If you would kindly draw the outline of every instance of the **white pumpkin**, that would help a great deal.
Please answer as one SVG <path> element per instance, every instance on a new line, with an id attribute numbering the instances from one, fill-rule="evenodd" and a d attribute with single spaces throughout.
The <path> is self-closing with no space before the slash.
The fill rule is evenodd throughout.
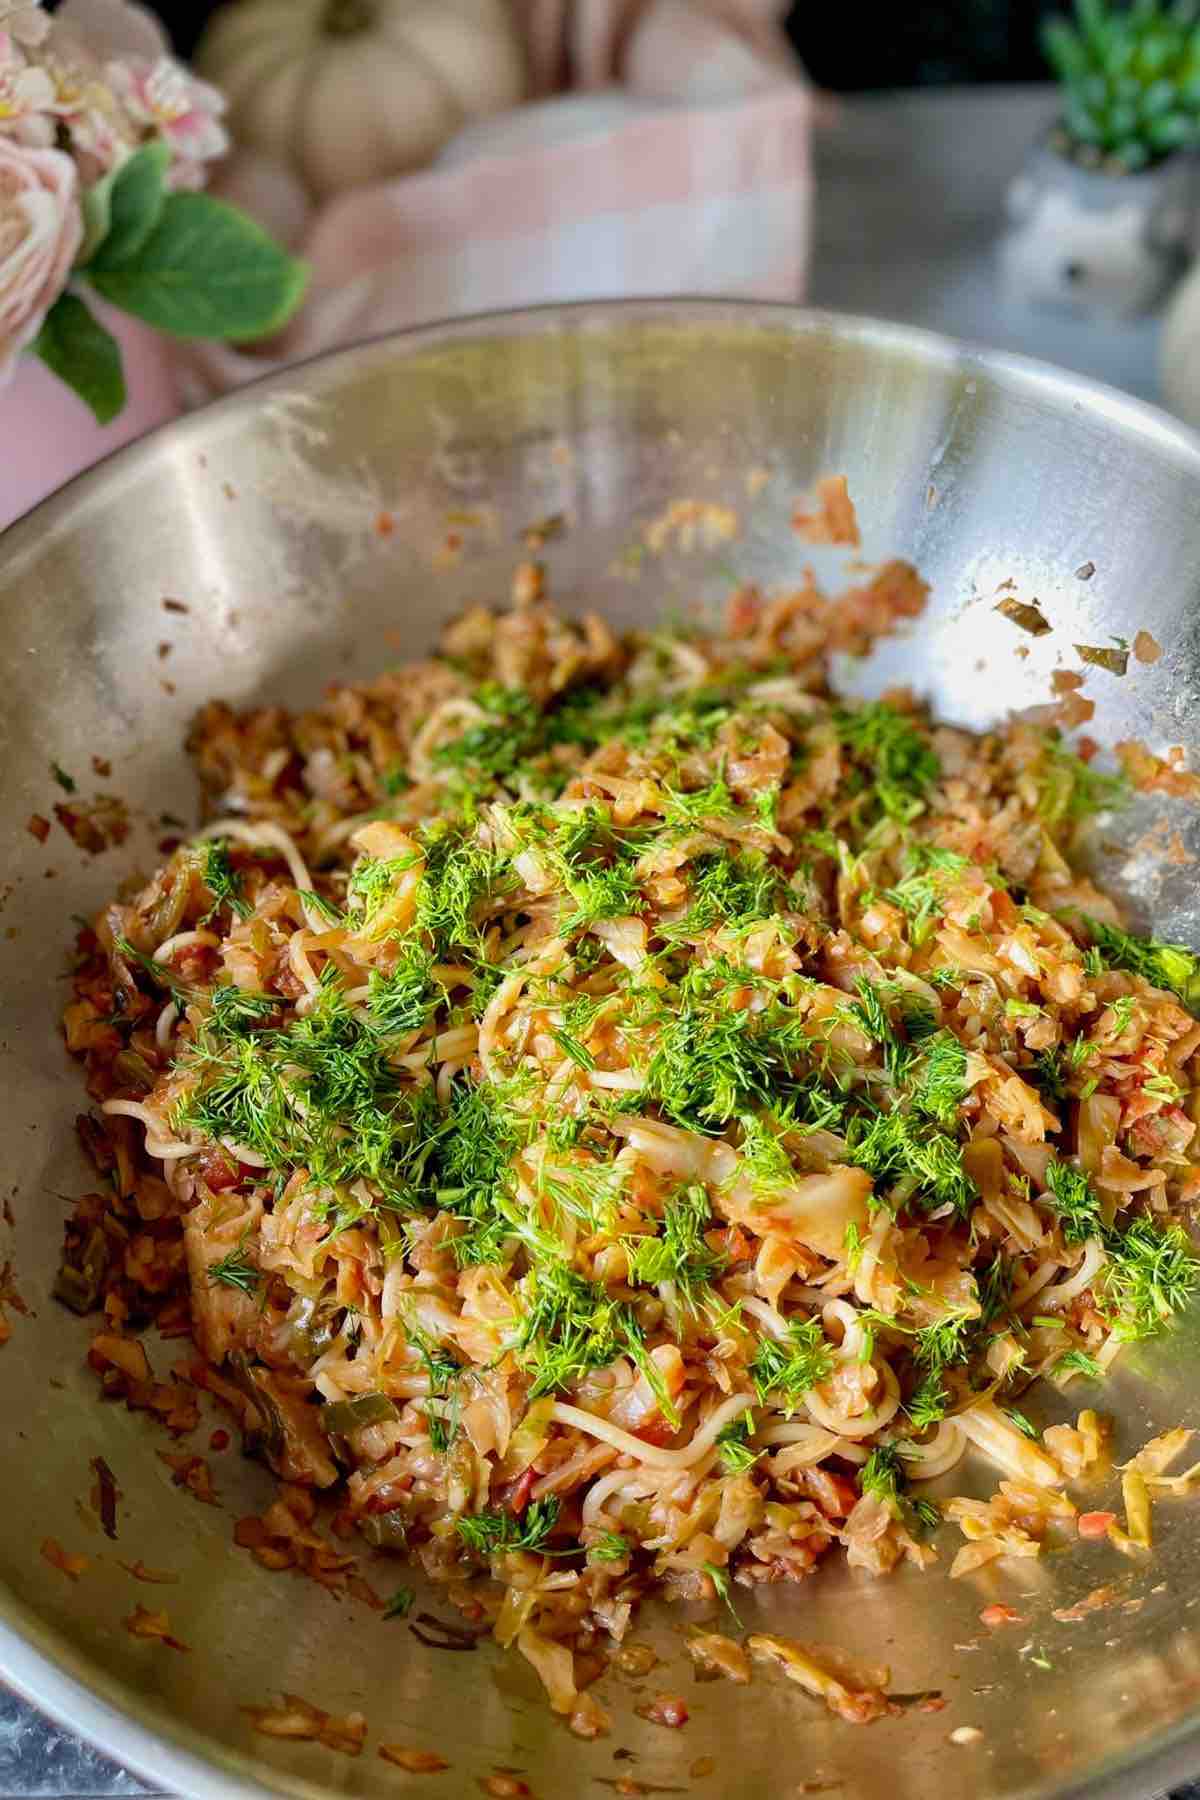
<path id="1" fill-rule="evenodd" d="M 526 92 L 525 58 L 506 0 L 237 0 L 215 14 L 195 57 L 197 69 L 228 96 L 228 123 L 236 142 L 287 162 L 318 198 L 424 166 L 465 121 L 519 105 Z"/>

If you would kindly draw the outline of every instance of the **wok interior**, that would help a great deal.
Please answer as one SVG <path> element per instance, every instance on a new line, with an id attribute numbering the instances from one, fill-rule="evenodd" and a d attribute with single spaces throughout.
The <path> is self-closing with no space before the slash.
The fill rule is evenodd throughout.
<path id="1" fill-rule="evenodd" d="M 1077 664 L 1070 647 L 1151 631 L 1166 651 L 1156 666 L 1089 680 L 1097 738 L 1200 745 L 1200 451 L 1163 421 L 1100 390 L 902 331 L 754 306 L 684 303 L 552 310 L 406 336 L 312 364 L 183 423 L 93 472 L 0 544 L 5 706 L 0 724 L 7 859 L 0 936 L 0 1074 L 9 1109 L 0 1172 L 14 1221 L 1 1250 L 30 1309 L 1 1353 L 0 1440 L 9 1477 L 0 1526 L 0 1657 L 7 1675 L 173 1786 L 196 1792 L 464 1793 L 496 1768 L 517 1768 L 542 1799 L 624 1776 L 678 1791 L 772 1796 L 814 1783 L 857 1796 L 1060 1794 L 1099 1780 L 1122 1794 L 1155 1791 L 1200 1762 L 1200 1649 L 1194 1501 L 1160 1505 L 1154 1558 L 1133 1564 L 1094 1544 L 948 1583 L 944 1569 L 874 1580 L 831 1565 L 808 1583 L 736 1599 L 744 1623 L 890 1664 L 892 1692 L 946 1701 L 855 1731 L 766 1671 L 746 1690 L 696 1683 L 682 1648 L 683 1610 L 645 1608 L 633 1634 L 665 1659 L 645 1680 L 604 1679 L 613 1735 L 578 1743 L 547 1710 L 531 1669 L 487 1646 L 469 1658 L 426 1650 L 406 1629 L 255 1564 L 231 1543 L 232 1521 L 266 1504 L 271 1478 L 233 1453 L 213 1458 L 222 1506 L 207 1508 L 176 1487 L 155 1451 L 175 1447 L 145 1416 L 102 1405 L 83 1360 L 91 1328 L 49 1298 L 67 1201 L 94 1183 L 71 1129 L 84 1095 L 56 1024 L 73 914 L 90 914 L 130 869 L 150 870 L 165 813 L 192 819 L 197 800 L 182 746 L 189 718 L 203 699 L 311 701 L 323 687 L 423 652 L 459 605 L 504 599 L 523 526 L 561 512 L 568 527 L 543 553 L 561 606 L 595 606 L 622 625 L 719 603 L 739 578 L 786 586 L 815 555 L 788 527 L 794 499 L 821 473 L 846 472 L 864 532 L 863 560 L 907 556 L 933 585 L 932 608 L 914 631 L 843 674 L 859 693 L 906 681 L 948 719 L 976 727 L 1048 698 L 1048 671 Z M 1200 1327 L 1193 1318 L 1169 1339 L 1125 1354 L 1098 1404 L 1115 1419 L 1119 1454 L 1172 1424 L 1199 1424 Z M 1164 814 L 1198 853 L 1198 827 L 1159 798 L 1133 807 L 1096 845 L 1105 873 L 1143 926 L 1196 943 L 1193 868 L 1150 857 L 1136 842 Z M 125 848 L 88 858 L 56 826 L 44 846 L 25 827 L 59 800 L 49 764 L 128 801 L 134 826 Z M 240 1708 L 284 1691 L 371 1722 L 361 1759 L 254 1735 Z M 638 529 L 678 499 L 717 500 L 739 512 L 737 540 L 645 556 Z M 121 1488 L 119 1543 L 106 1542 L 86 1504 L 94 1455 L 105 1456 Z M 134 1639 L 120 1623 L 138 1603 L 166 1606 L 189 1655 Z M 1050 637 L 1028 640 L 992 607 L 1008 579 L 1055 624 Z M 451 1775 L 405 1776 L 375 1758 L 380 1740 L 441 1750 Z M 692 1720 L 674 1733 L 635 1714 L 659 1690 L 685 1694 Z M 38 1556 L 47 1535 L 92 1559 L 74 1584 Z M 137 1588 L 117 1558 L 178 1572 L 171 1588 Z M 1116 1589 L 1108 1605 L 1070 1622 L 1053 1617 L 1102 1584 Z M 1026 1407 L 1040 1423 L 1075 1412 L 1081 1399 L 1044 1395 Z M 989 1634 L 978 1613 L 1001 1599 L 1025 1622 Z M 995 1471 L 970 1468 L 952 1483 L 990 1492 Z M 160 1379 L 186 1346 L 150 1344 Z M 847 579 L 845 554 L 817 563 L 829 583 Z"/>

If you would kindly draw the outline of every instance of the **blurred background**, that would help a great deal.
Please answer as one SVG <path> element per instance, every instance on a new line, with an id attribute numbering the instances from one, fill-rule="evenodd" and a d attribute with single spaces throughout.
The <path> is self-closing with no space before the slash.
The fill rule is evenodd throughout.
<path id="1" fill-rule="evenodd" d="M 928 0 L 890 8 L 886 28 L 873 33 L 850 25 L 845 13 L 812 5 L 811 0 L 796 0 L 785 17 L 788 34 L 815 81 L 831 89 L 845 91 L 964 82 L 1037 80 L 1046 73 L 1038 42 L 1039 20 L 1059 9 L 1044 0 L 948 0 L 942 5 Z M 178 52 L 191 55 L 208 15 L 216 10 L 216 0 L 159 0 L 155 9 L 168 27 Z"/>
<path id="2" fill-rule="evenodd" d="M 256 50 L 231 19 L 253 13 L 255 1 L 154 0 L 175 50 L 228 95 L 235 159 L 215 181 L 312 260 L 314 296 L 280 348 L 289 357 L 387 328 L 487 307 L 634 292 L 711 292 L 791 299 L 888 317 L 1049 360 L 1167 405 L 1200 424 L 1200 291 L 1179 295 L 1195 244 L 1200 103 L 1200 9 L 1183 0 L 1085 0 L 1075 21 L 1076 48 L 1047 53 L 1070 8 L 1049 0 L 908 0 L 877 26 L 847 9 L 780 0 L 503 0 L 535 73 L 519 117 L 496 96 L 406 161 L 364 150 L 346 126 L 316 124 L 246 67 Z M 318 20 L 325 52 L 306 66 L 331 97 L 356 30 L 396 0 L 297 0 L 296 19 Z M 532 238 L 522 280 L 478 249 L 464 278 L 464 244 L 512 212 L 514 188 L 563 230 Z M 183 372 L 189 403 L 234 384 L 263 366 L 255 354 L 201 354 Z M 574 210 L 603 157 L 606 172 L 589 217 Z M 687 193 L 658 191 L 650 165 L 675 167 Z M 506 186 L 494 158 L 515 153 L 528 159 Z M 344 93 L 366 117 L 372 102 L 347 73 Z M 658 205 L 675 207 L 668 255 Z M 417 169 L 439 171 L 440 188 L 421 183 Z"/>

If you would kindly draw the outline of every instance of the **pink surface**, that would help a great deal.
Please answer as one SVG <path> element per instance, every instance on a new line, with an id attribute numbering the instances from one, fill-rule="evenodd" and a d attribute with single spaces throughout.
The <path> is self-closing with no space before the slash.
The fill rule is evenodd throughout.
<path id="1" fill-rule="evenodd" d="M 83 469 L 154 427 L 176 416 L 180 409 L 167 345 L 152 331 L 124 315 L 105 310 L 103 319 L 122 344 L 129 401 L 121 415 L 107 427 L 99 427 L 84 404 L 29 354 L 21 358 L 13 381 L 0 391 L 0 438 L 6 447 L 0 462 L 0 530 Z"/>

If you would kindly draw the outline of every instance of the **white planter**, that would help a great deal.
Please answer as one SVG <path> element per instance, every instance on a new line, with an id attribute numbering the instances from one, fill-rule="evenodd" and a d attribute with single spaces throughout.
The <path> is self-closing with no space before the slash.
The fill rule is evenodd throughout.
<path id="1" fill-rule="evenodd" d="M 1033 149 L 1008 192 L 1009 229 L 1001 245 L 1002 278 L 1010 296 L 1032 305 L 1050 307 L 1082 317 L 1127 318 L 1153 310 L 1180 273 L 1186 260 L 1195 203 L 1195 158 L 1178 153 L 1150 169 L 1133 174 L 1115 175 L 1083 168 L 1044 143 Z"/>

